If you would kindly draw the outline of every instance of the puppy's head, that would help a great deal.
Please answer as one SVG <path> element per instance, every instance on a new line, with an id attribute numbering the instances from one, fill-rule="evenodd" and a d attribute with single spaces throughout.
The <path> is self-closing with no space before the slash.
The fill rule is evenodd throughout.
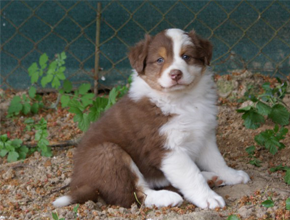
<path id="1" fill-rule="evenodd" d="M 197 82 L 204 71 L 206 66 L 210 64 L 212 53 L 212 46 L 209 41 L 201 38 L 192 31 L 187 33 L 179 29 L 167 29 L 153 37 L 146 35 L 144 40 L 138 43 L 130 49 L 129 55 L 129 59 L 132 66 L 143 79 L 154 89 L 168 92 L 182 90 L 192 86 Z"/>

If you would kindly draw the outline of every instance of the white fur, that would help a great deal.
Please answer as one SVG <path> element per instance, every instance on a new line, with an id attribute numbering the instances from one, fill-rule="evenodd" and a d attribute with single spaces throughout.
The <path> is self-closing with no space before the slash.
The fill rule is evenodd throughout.
<path id="1" fill-rule="evenodd" d="M 166 35 L 172 39 L 173 45 L 173 53 L 174 55 L 173 59 L 173 63 L 163 72 L 161 76 L 158 80 L 159 84 L 164 88 L 169 88 L 173 90 L 177 90 L 184 89 L 185 86 L 174 86 L 178 83 L 177 82 L 171 79 L 170 72 L 175 69 L 179 70 L 183 73 L 182 77 L 178 82 L 179 85 L 188 85 L 194 81 L 197 77 L 197 76 L 201 74 L 202 67 L 199 66 L 189 65 L 181 58 L 180 53 L 182 47 L 190 45 L 194 45 L 193 44 L 189 36 L 183 31 L 179 29 L 169 29 L 167 30 L 166 31 Z"/>
<path id="2" fill-rule="evenodd" d="M 180 205 L 183 201 L 182 197 L 178 194 L 177 193 L 166 190 L 158 190 L 160 191 L 153 190 L 149 187 L 142 174 L 139 170 L 139 169 L 133 161 L 131 163 L 131 169 L 134 174 L 138 177 L 137 186 L 138 188 L 142 190 L 145 195 L 145 201 L 144 203 L 146 207 L 154 207 L 152 206 L 161 207 L 165 207 L 171 205 L 171 206 L 175 206 Z"/>
<path id="3" fill-rule="evenodd" d="M 164 147 L 171 150 L 162 161 L 161 169 L 170 183 L 175 187 L 179 189 L 187 200 L 202 208 L 208 208 L 225 207 L 224 199 L 210 189 L 206 182 L 206 180 L 201 171 L 211 172 L 212 176 L 216 175 L 226 184 L 245 183 L 249 181 L 249 177 L 245 172 L 235 170 L 227 166 L 217 147 L 215 135 L 217 108 L 215 103 L 217 97 L 211 71 L 208 68 L 201 77 L 199 82 L 192 89 L 172 92 L 163 92 L 152 89 L 142 78 L 138 77 L 137 72 L 133 76 L 133 82 L 129 91 L 129 95 L 133 100 L 138 101 L 143 97 L 147 97 L 160 108 L 165 115 L 175 115 L 172 119 L 161 127 L 159 131 L 161 135 L 165 135 L 167 139 Z"/>
<path id="4" fill-rule="evenodd" d="M 72 200 L 70 196 L 63 196 L 58 198 L 53 202 L 53 206 L 56 207 L 61 207 L 66 206 L 72 203 Z"/>

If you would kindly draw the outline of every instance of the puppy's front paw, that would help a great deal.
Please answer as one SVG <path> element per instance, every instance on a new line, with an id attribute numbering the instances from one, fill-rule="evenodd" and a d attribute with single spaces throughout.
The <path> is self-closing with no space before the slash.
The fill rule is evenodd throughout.
<path id="1" fill-rule="evenodd" d="M 242 183 L 247 183 L 250 179 L 249 175 L 245 172 L 241 170 L 238 170 L 230 169 L 221 176 L 222 179 L 226 185 L 232 185 Z"/>
<path id="2" fill-rule="evenodd" d="M 207 182 L 210 187 L 212 188 L 216 186 L 221 186 L 225 185 L 223 180 L 219 178 L 217 174 L 213 172 L 201 171 L 203 172 L 201 172 L 203 176 Z"/>
<path id="3" fill-rule="evenodd" d="M 207 193 L 194 198 L 192 202 L 197 206 L 203 209 L 207 209 L 207 208 L 211 209 L 215 209 L 215 208 L 219 207 L 223 208 L 225 206 L 225 202 L 224 199 L 213 191 L 210 191 Z"/>
<path id="4" fill-rule="evenodd" d="M 162 207 L 171 206 L 176 206 L 180 205 L 183 201 L 182 197 L 177 193 L 166 190 L 153 191 L 153 190 L 151 191 L 146 193 L 145 206 L 148 207 L 156 206 L 157 207 Z"/>

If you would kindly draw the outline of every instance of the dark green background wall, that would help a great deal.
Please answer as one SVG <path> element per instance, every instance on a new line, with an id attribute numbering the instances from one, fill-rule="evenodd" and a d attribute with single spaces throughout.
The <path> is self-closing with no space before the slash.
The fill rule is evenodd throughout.
<path id="1" fill-rule="evenodd" d="M 212 65 L 215 71 L 220 74 L 226 74 L 233 70 L 247 68 L 252 71 L 270 75 L 283 77 L 288 75 L 290 71 L 290 1 L 246 1 L 102 1 L 102 14 L 100 34 L 100 65 L 102 69 L 99 82 L 101 86 L 109 86 L 124 83 L 130 72 L 130 66 L 126 56 L 129 47 L 143 38 L 145 33 L 154 34 L 166 28 L 175 27 L 187 30 L 195 29 L 198 34 L 211 40 L 214 45 L 214 51 Z M 85 81 L 93 81 L 89 75 L 93 72 L 95 59 L 94 54 L 95 50 L 97 1 L 55 1 L 49 0 L 27 1 L 0 1 L 1 18 L 0 42 L 1 46 L 1 84 L 1 88 L 25 89 L 30 85 L 27 69 L 32 62 L 37 61 L 40 55 L 45 52 L 52 59 L 54 54 L 66 51 L 68 57 L 66 61 L 66 74 L 72 81 L 81 83 Z"/>

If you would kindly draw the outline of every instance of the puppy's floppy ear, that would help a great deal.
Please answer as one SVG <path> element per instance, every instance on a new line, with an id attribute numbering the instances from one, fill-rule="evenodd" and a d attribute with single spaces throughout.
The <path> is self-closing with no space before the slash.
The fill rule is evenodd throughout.
<path id="1" fill-rule="evenodd" d="M 145 72 L 143 72 L 145 68 L 146 62 L 145 64 L 147 55 L 149 43 L 151 42 L 152 37 L 149 35 L 145 35 L 145 39 L 136 44 L 134 47 L 130 48 L 129 54 L 128 55 L 131 66 L 139 73 L 137 74 L 142 74 Z"/>
<path id="2" fill-rule="evenodd" d="M 189 36 L 192 40 L 197 50 L 197 58 L 202 60 L 205 65 L 210 65 L 210 63 L 212 56 L 212 51 L 213 47 L 210 41 L 206 39 L 204 39 L 197 35 L 196 34 L 194 30 L 193 30 L 187 34 L 189 35 Z"/>

